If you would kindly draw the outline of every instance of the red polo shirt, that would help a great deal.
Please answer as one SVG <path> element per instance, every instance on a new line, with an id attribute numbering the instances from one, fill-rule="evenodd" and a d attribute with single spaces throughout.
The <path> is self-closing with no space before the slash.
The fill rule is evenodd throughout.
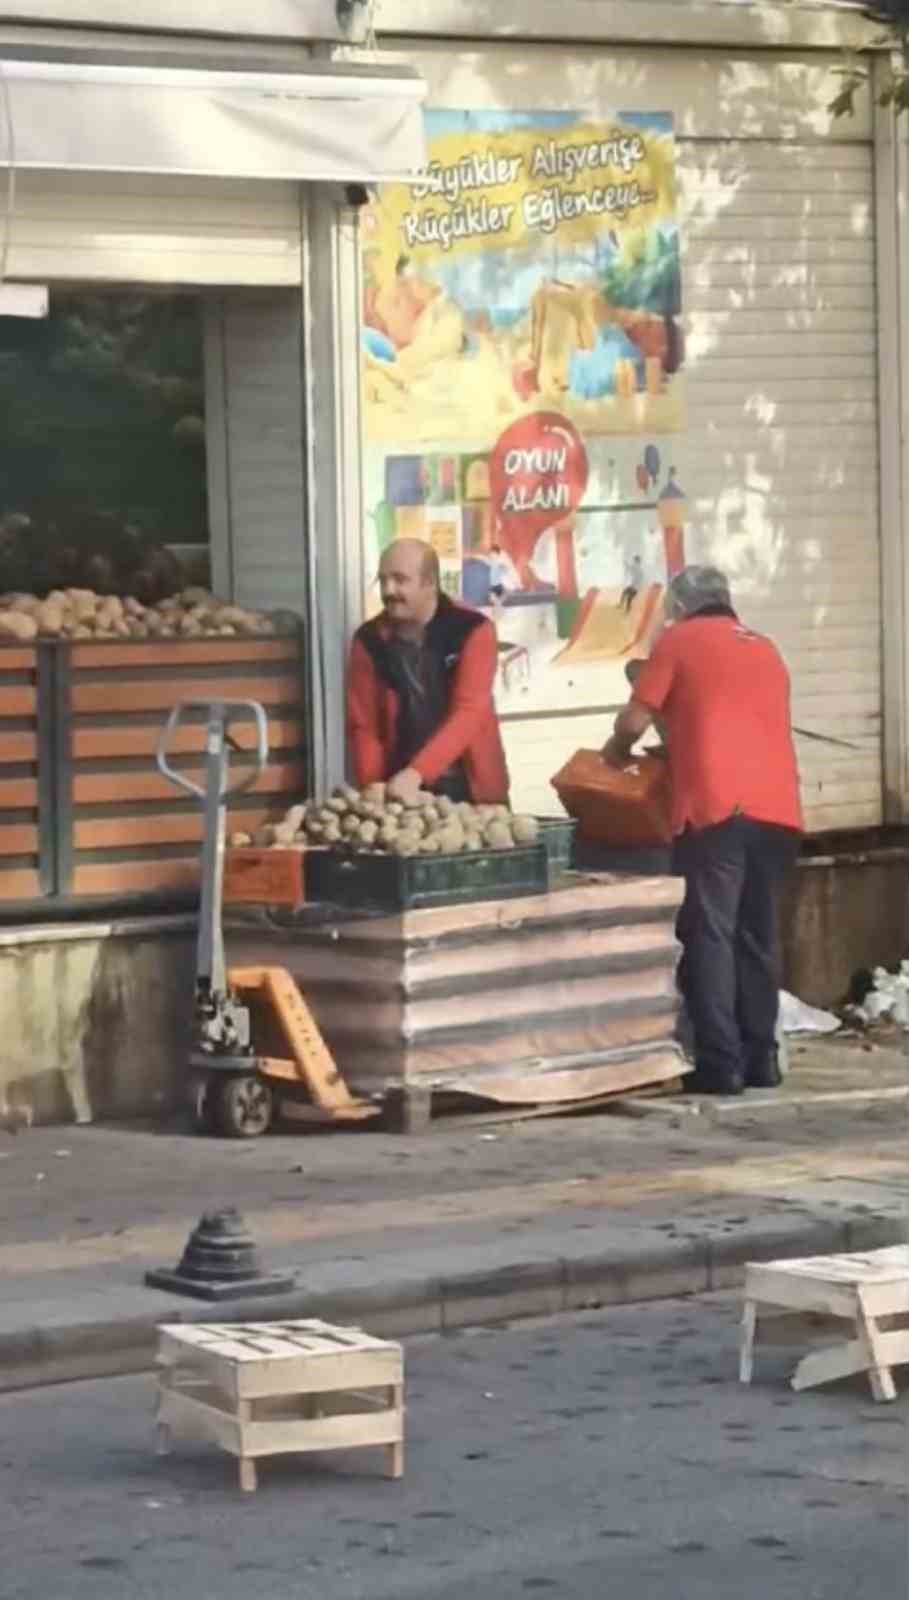
<path id="1" fill-rule="evenodd" d="M 748 629 L 730 614 L 693 617 L 665 629 L 635 684 L 633 699 L 665 721 L 673 795 L 673 830 L 700 829 L 723 822 L 735 814 L 800 831 L 802 827 L 799 781 L 791 731 L 789 677 L 781 656 L 769 639 Z"/>

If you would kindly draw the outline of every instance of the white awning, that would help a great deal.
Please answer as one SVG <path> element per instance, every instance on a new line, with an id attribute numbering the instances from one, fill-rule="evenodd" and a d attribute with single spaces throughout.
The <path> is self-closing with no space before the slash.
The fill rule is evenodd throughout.
<path id="1" fill-rule="evenodd" d="M 0 63 L 12 124 L 12 150 L 5 116 L 0 116 L 0 169 L 12 163 L 18 168 L 273 180 L 368 182 L 411 177 L 426 160 L 421 103 L 427 90 L 420 76 L 406 67 L 313 62 L 304 72 L 204 71 L 171 67 L 120 66 L 8 60 Z"/>

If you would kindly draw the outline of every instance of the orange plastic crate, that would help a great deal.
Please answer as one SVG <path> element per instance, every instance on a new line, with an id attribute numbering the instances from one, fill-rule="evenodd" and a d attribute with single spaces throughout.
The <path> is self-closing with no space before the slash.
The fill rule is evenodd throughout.
<path id="1" fill-rule="evenodd" d="M 566 812 L 577 821 L 579 839 L 622 849 L 670 844 L 672 838 L 671 821 L 671 791 L 667 764 L 664 758 L 648 755 L 633 757 L 621 771 L 606 764 L 598 751 L 581 748 L 551 780 Z"/>

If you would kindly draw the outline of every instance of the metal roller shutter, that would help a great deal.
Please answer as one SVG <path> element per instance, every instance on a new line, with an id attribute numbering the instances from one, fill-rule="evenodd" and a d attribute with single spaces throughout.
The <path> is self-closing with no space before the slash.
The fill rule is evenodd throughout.
<path id="1" fill-rule="evenodd" d="M 305 455 L 302 377 L 302 301 L 298 291 L 235 291 L 210 298 L 206 306 L 206 417 L 213 582 L 216 590 L 249 607 L 269 609 L 279 604 L 305 615 L 307 595 L 304 527 L 305 511 Z"/>
<path id="2" fill-rule="evenodd" d="M 301 280 L 301 223 L 300 190 L 296 184 L 50 173 L 19 173 L 7 271 L 10 278 L 27 280 L 196 285 L 298 285 Z"/>
<path id="3" fill-rule="evenodd" d="M 689 435 L 684 458 L 694 533 L 736 583 L 743 617 L 776 638 L 791 668 L 795 724 L 850 743 L 855 750 L 797 739 L 808 826 L 818 831 L 878 824 L 881 819 L 881 617 L 879 564 L 876 321 L 871 146 L 830 142 L 808 145 L 757 142 L 680 144 L 689 376 Z"/>

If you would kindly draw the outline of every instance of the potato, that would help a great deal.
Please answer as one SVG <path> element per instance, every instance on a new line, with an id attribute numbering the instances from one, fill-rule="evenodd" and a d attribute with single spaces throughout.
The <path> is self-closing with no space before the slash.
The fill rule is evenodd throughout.
<path id="1" fill-rule="evenodd" d="M 0 613 L 0 637 L 13 639 L 19 642 L 27 643 L 35 639 L 38 633 L 38 624 L 35 618 L 21 611 L 14 610 Z"/>
<path id="2" fill-rule="evenodd" d="M 340 832 L 344 837 L 353 838 L 357 837 L 360 833 L 362 825 L 361 819 L 351 812 L 347 812 L 340 820 Z"/>
<path id="3" fill-rule="evenodd" d="M 392 853 L 400 857 L 409 857 L 419 853 L 421 843 L 408 833 L 400 833 L 391 847 Z"/>
<path id="4" fill-rule="evenodd" d="M 477 832 L 468 831 L 465 837 L 465 850 L 472 852 L 482 851 L 484 847 L 484 841 L 482 835 Z"/>
<path id="5" fill-rule="evenodd" d="M 438 841 L 440 852 L 448 854 L 457 854 L 463 849 L 465 838 L 464 831 L 459 822 L 448 824 L 439 830 L 435 836 Z"/>
<path id="6" fill-rule="evenodd" d="M 299 832 L 302 827 L 306 817 L 307 812 L 307 808 L 305 804 L 298 804 L 289 808 L 284 817 L 284 822 L 293 829 L 294 834 Z"/>
<path id="7" fill-rule="evenodd" d="M 538 838 L 540 830 L 538 821 L 535 817 L 527 816 L 518 816 L 511 819 L 511 832 L 515 844 L 525 846 L 535 844 Z"/>
<path id="8" fill-rule="evenodd" d="M 246 832 L 238 832 L 230 835 L 228 839 L 228 845 L 232 848 L 244 848 L 252 845 L 252 835 Z"/>
<path id="9" fill-rule="evenodd" d="M 44 635 L 52 637 L 58 637 L 62 630 L 64 619 L 64 611 L 62 602 L 48 598 L 38 608 L 35 617 L 39 632 Z"/>
<path id="10" fill-rule="evenodd" d="M 326 803 L 326 809 L 340 817 L 342 817 L 351 810 L 349 803 L 346 799 L 338 797 L 334 797 Z"/>
<path id="11" fill-rule="evenodd" d="M 373 821 L 366 821 L 361 823 L 359 833 L 359 842 L 362 847 L 372 847 L 375 843 L 379 834 L 378 824 Z"/>
<path id="12" fill-rule="evenodd" d="M 286 821 L 274 825 L 273 830 L 273 844 L 285 847 L 292 845 L 295 841 L 296 829 Z"/>
<path id="13" fill-rule="evenodd" d="M 485 840 L 488 847 L 495 849 L 512 849 L 514 843 L 511 832 L 507 825 L 502 820 L 493 820 L 486 825 L 485 832 Z"/>

